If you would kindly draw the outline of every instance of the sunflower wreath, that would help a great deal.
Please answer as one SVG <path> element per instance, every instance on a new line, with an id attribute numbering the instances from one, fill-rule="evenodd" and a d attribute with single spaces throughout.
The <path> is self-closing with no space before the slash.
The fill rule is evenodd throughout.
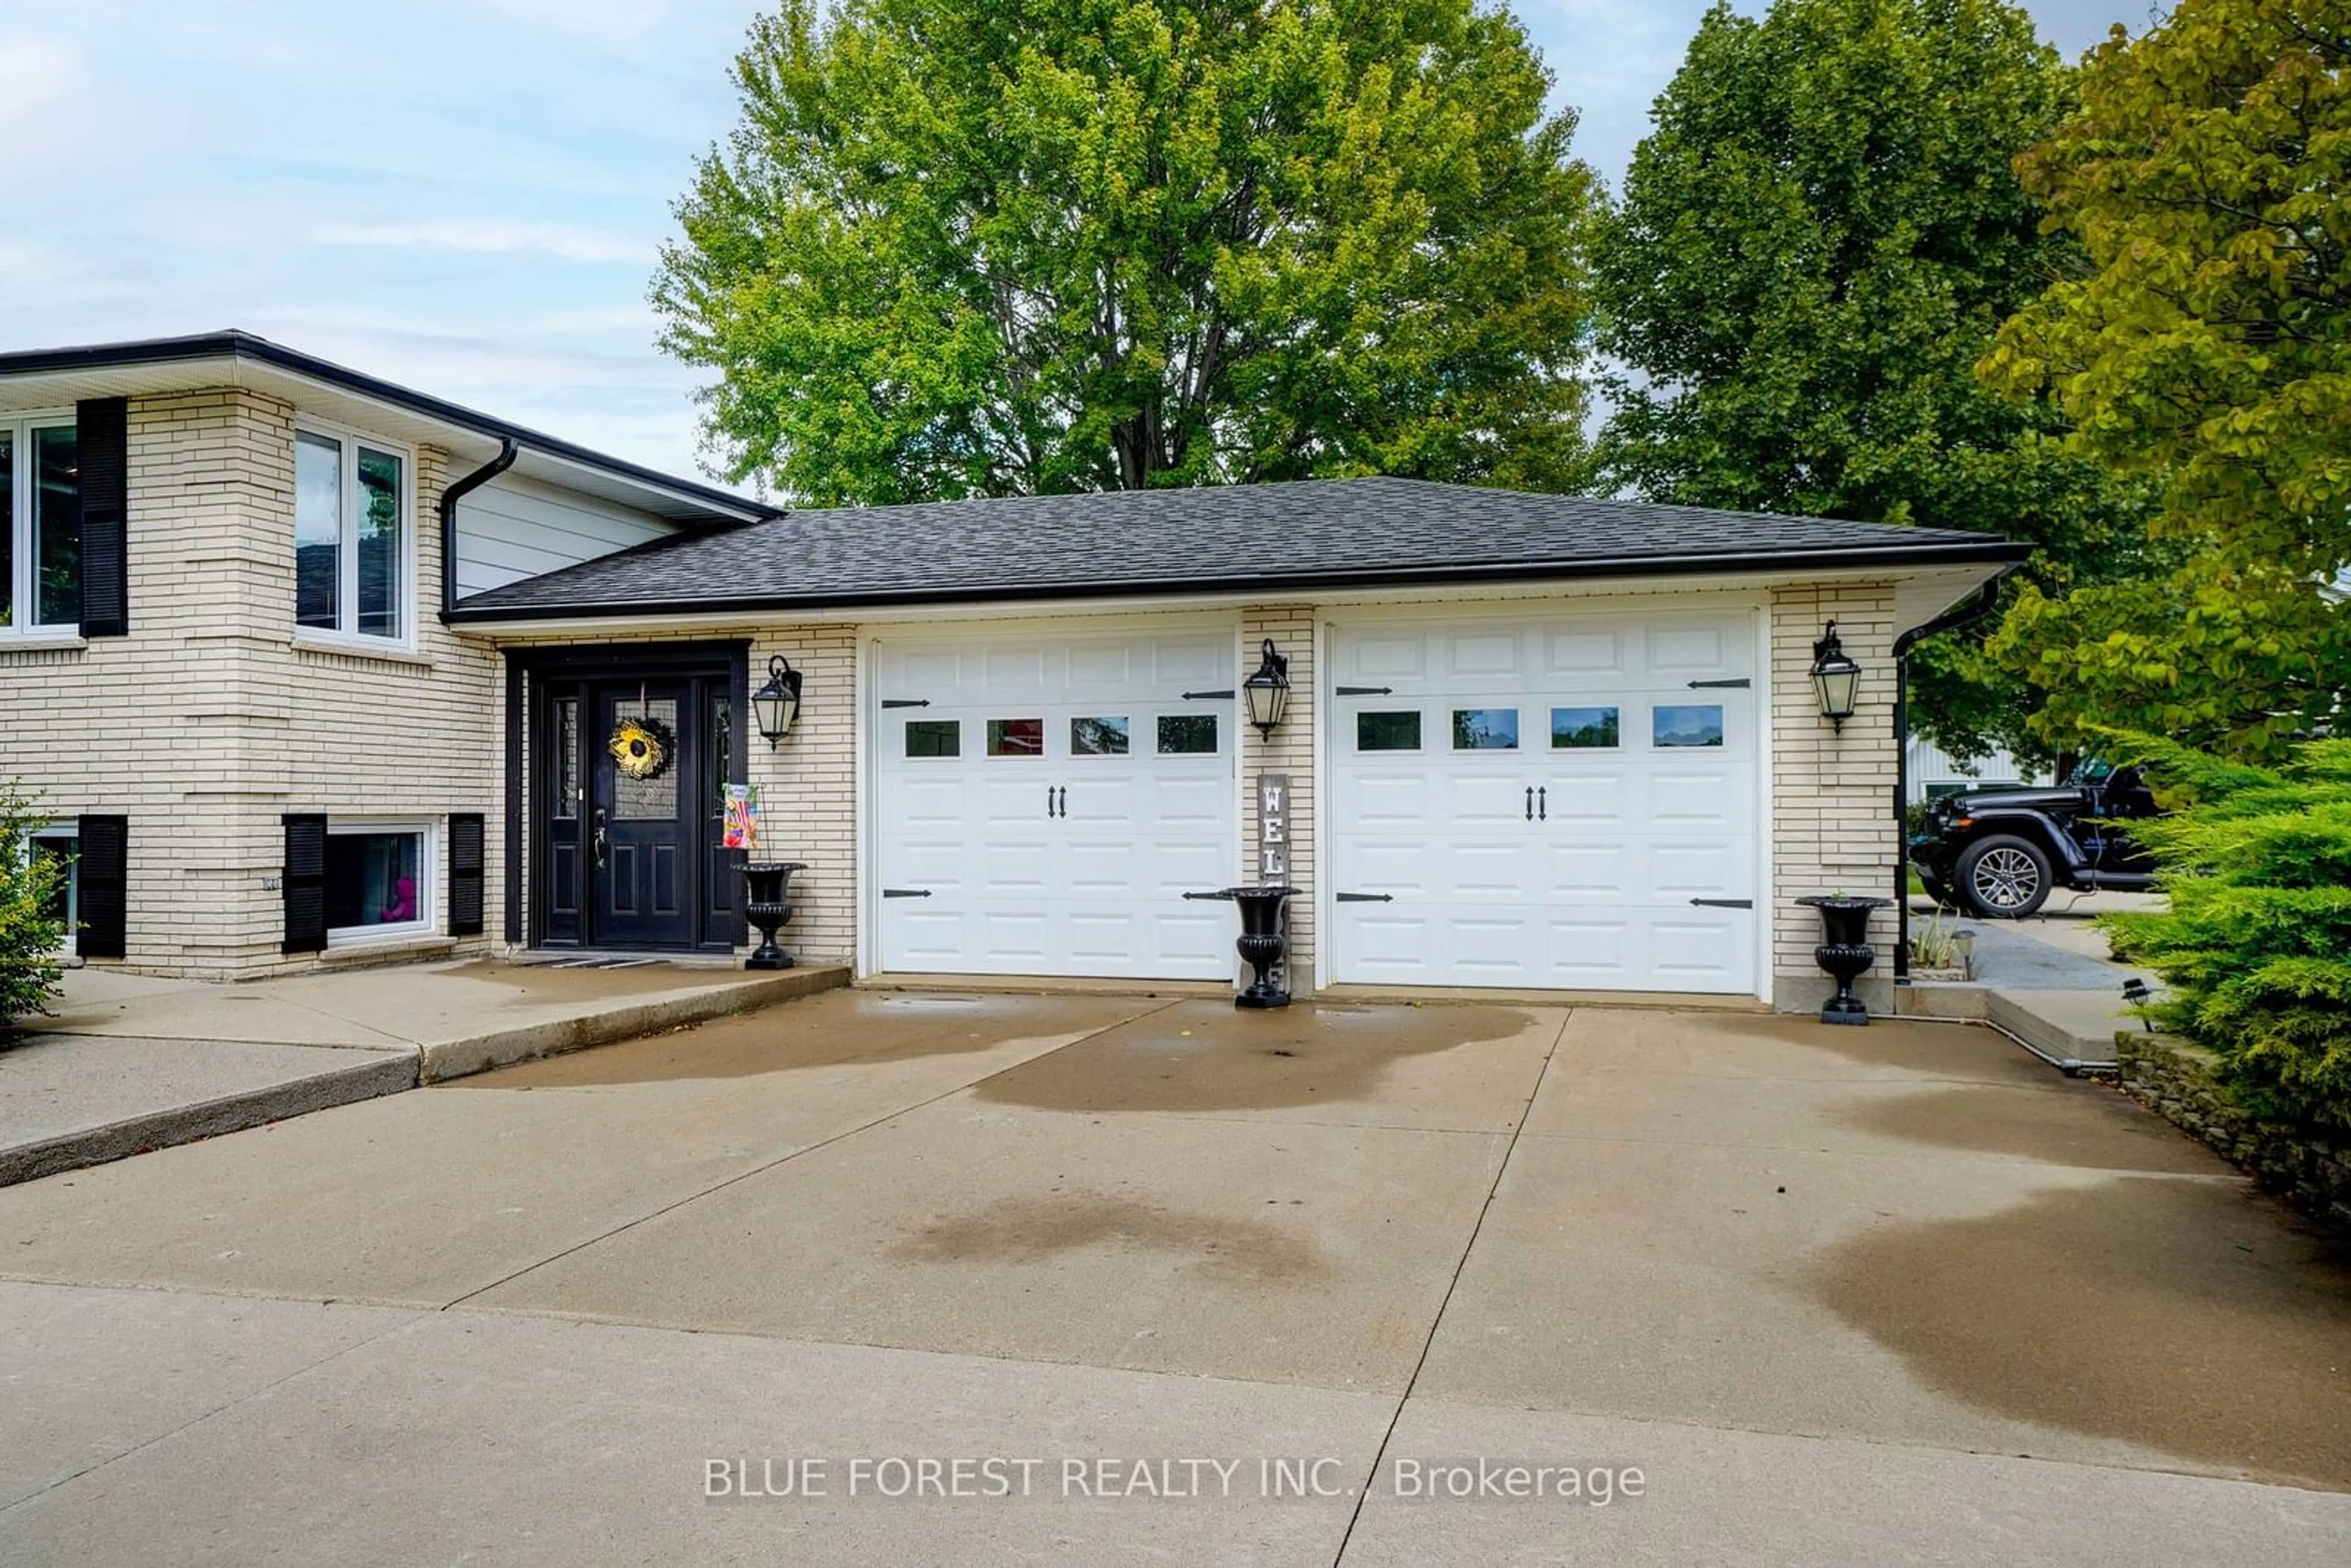
<path id="1" fill-rule="evenodd" d="M 674 737 L 665 724 L 648 716 L 630 716 L 618 720 L 607 742 L 607 749 L 621 772 L 634 779 L 650 779 L 660 776 L 670 765 L 675 751 Z"/>

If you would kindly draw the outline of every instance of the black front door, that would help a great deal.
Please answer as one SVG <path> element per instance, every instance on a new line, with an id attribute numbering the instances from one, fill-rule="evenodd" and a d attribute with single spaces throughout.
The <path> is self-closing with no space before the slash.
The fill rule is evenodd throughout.
<path id="1" fill-rule="evenodd" d="M 532 896 L 528 939 L 540 946 L 726 951 L 742 938 L 738 866 L 744 853 L 723 848 L 724 798 L 727 784 L 743 780 L 733 721 L 744 676 L 739 658 L 664 658 L 661 650 L 568 650 L 544 656 L 531 677 L 529 779 Z M 652 667 L 622 674 L 632 664 Z"/>
<path id="2" fill-rule="evenodd" d="M 601 946 L 690 946 L 696 936 L 698 790 L 691 787 L 702 771 L 691 682 L 670 680 L 591 684 L 596 744 L 591 754 L 590 942 Z"/>

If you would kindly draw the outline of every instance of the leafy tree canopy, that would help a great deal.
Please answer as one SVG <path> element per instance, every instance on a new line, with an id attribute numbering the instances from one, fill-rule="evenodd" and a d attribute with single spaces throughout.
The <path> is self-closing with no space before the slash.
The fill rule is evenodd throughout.
<path id="1" fill-rule="evenodd" d="M 814 505 L 1378 473 L 1557 488 L 1573 484 L 1582 450 L 1578 340 L 1589 308 L 1578 268 L 1594 183 L 1568 152 L 1573 117 L 1544 114 L 1547 72 L 1509 13 L 1465 0 L 790 0 L 754 30 L 735 68 L 742 120 L 726 146 L 703 159 L 653 288 L 671 353 L 718 372 L 705 428 L 727 471 Z"/>
<path id="2" fill-rule="evenodd" d="M 2005 327 L 1984 373 L 2021 396 L 2053 395 L 2074 424 L 2068 445 L 2105 465 L 2162 483 L 2162 507 L 2152 533 L 2177 559 L 2168 580 L 2083 589 L 2063 602 L 2027 596 L 1993 651 L 2052 693 L 2041 727 L 2061 743 L 2100 724 L 2139 727 L 2243 759 L 2283 758 L 2294 740 L 2339 719 L 2351 673 L 2351 617 L 2325 588 L 2351 558 L 2351 213 L 2340 188 L 2351 144 L 2351 10 L 2339 0 L 2183 0 L 2163 24 L 2133 42 L 2117 37 L 2093 54 L 2082 80 L 2080 110 L 2022 162 L 2023 179 L 2086 260 Z"/>
<path id="3" fill-rule="evenodd" d="M 2071 106 L 2071 75 L 2019 7 L 1989 0 L 1778 0 L 1760 20 L 1719 5 L 1705 17 L 1634 159 L 1621 203 L 1601 229 L 1593 260 L 1603 348 L 1628 366 L 1604 449 L 1617 479 L 1655 498 L 1694 504 L 1980 529 L 2036 541 L 2031 578 L 2054 591 L 2137 572 L 2139 497 L 2061 444 L 2062 419 L 2047 402 L 2003 400 L 1973 374 L 2001 323 L 2055 276 L 2071 242 L 2041 233 L 2041 212 L 2011 167 L 2017 154 L 2052 131 Z M 1981 656 L 1980 639 L 1949 636 L 1924 645 L 1915 669 L 1918 726 L 1959 756 L 1999 743 L 2036 750 L 2023 722 L 2034 696 Z"/>

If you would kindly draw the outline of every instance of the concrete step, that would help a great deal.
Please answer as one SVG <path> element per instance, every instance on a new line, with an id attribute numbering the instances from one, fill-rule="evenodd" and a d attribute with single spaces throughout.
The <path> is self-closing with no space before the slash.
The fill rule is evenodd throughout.
<path id="1" fill-rule="evenodd" d="M 2115 1031 L 2139 1026 L 2116 990 L 2075 990 L 1999 989 L 1988 993 L 1986 1017 L 1991 1023 L 2054 1059 L 2104 1065 L 2116 1061 Z"/>

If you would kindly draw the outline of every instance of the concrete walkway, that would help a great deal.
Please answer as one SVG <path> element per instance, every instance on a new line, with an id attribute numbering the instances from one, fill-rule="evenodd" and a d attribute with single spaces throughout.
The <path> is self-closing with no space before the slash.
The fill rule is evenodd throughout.
<path id="1" fill-rule="evenodd" d="M 1218 1001 L 845 993 L 519 1067 L 0 1192 L 0 1563 L 762 1562 L 1346 1564 L 1637 1563 L 2337 1564 L 2351 1536 L 2351 1276 L 2340 1254 L 2165 1124 L 2100 1085 L 2059 1079 L 1979 1027 L 1523 1007 L 1317 1008 L 1249 1016 Z M 1479 1495 L 1479 1461 L 1550 1468 L 1550 1496 Z M 1410 1495 L 1437 1461 L 1456 1465 L 1471 1496 Z"/>
<path id="2" fill-rule="evenodd" d="M 469 961 L 341 972 L 235 985 L 159 979 L 98 969 L 72 969 L 49 1015 L 26 1020 L 26 1033 L 0 1045 L 0 1186 L 390 1093 L 425 1082 L 687 1023 L 845 983 L 844 969 L 815 968 L 769 975 L 656 964 L 608 970 Z"/>

